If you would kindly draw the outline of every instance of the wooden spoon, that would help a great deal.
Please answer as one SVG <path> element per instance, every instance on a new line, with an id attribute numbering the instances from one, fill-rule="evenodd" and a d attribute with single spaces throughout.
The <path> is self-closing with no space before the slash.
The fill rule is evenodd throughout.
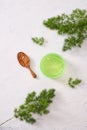
<path id="1" fill-rule="evenodd" d="M 33 77 L 34 78 L 38 77 L 37 76 L 30 67 L 30 59 L 24 52 L 20 52 L 17 54 L 17 58 L 21 66 L 25 67 L 29 69 Z"/>

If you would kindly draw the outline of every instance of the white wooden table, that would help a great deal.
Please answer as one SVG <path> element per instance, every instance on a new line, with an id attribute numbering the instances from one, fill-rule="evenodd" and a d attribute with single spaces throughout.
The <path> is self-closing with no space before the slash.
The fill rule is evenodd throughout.
<path id="1" fill-rule="evenodd" d="M 28 93 L 34 90 L 38 92 L 45 88 L 56 88 L 56 96 L 53 103 L 49 106 L 50 112 L 48 115 L 40 117 L 39 115 L 37 118 L 37 122 L 33 125 L 22 122 L 15 118 L 7 123 L 0 127 L 0 130 L 87 130 L 87 41 L 84 42 L 81 49 L 75 48 L 70 51 L 62 52 L 62 49 L 64 38 L 63 36 L 59 36 L 56 31 L 52 31 L 44 26 L 42 21 L 50 17 L 55 16 L 62 13 L 67 13 L 67 14 L 71 13 L 74 9 L 78 8 L 83 9 L 87 9 L 87 0 L 0 0 L 0 123 L 1 123 L 13 116 L 13 109 L 23 103 L 25 98 Z M 66 69 L 64 74 L 61 78 L 53 80 L 46 77 L 42 74 L 39 67 L 41 58 L 51 52 L 58 53 L 65 59 L 66 65 Z M 20 66 L 17 60 L 16 56 L 19 51 L 23 51 L 27 53 L 31 58 L 31 63 L 33 70 L 37 73 L 38 77 L 37 79 L 33 79 L 28 70 Z M 83 82 L 75 89 L 68 87 L 67 82 L 69 77 L 81 78 Z M 33 43 L 30 39 L 35 36 L 39 37 L 43 36 L 48 42 L 43 46 L 39 46 Z"/>

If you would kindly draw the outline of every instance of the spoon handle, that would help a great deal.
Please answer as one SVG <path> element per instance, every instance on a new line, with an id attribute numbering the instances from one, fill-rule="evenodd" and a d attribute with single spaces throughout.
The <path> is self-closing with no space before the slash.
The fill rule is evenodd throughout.
<path id="1" fill-rule="evenodd" d="M 37 77 L 37 76 L 33 70 L 29 67 L 28 67 L 34 79 L 35 78 Z"/>

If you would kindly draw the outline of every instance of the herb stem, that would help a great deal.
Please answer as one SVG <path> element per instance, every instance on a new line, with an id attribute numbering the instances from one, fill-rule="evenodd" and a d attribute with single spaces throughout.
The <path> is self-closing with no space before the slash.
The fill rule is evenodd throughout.
<path id="1" fill-rule="evenodd" d="M 15 118 L 13 117 L 10 118 L 0 124 L 0 126 L 4 125 L 5 124 Z"/>

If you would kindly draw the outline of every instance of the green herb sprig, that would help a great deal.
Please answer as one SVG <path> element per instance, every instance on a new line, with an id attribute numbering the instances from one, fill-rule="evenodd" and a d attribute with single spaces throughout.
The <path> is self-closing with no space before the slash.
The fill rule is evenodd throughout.
<path id="1" fill-rule="evenodd" d="M 72 49 L 72 47 L 81 47 L 81 46 L 83 42 L 87 37 L 87 10 L 75 9 L 76 10 L 72 10 L 74 11 L 69 15 L 64 14 L 56 16 L 57 17 L 48 18 L 48 20 L 44 20 L 43 23 L 45 26 L 51 29 L 59 31 L 58 32 L 58 34 L 63 35 L 63 34 L 67 34 L 68 35 L 68 39 L 67 37 L 64 41 L 63 51 L 66 51 Z"/>
<path id="2" fill-rule="evenodd" d="M 45 41 L 44 37 L 39 37 L 41 38 L 36 37 L 32 37 L 32 41 L 37 44 L 39 45 L 43 45 Z"/>
<path id="3" fill-rule="evenodd" d="M 32 116 L 35 114 L 43 115 L 44 114 L 48 114 L 49 112 L 49 110 L 47 109 L 49 106 L 51 102 L 52 104 L 52 99 L 55 95 L 55 90 L 53 89 L 48 89 L 50 90 L 43 89 L 45 90 L 42 90 L 40 94 L 37 96 L 35 91 L 32 92 L 27 96 L 24 104 L 20 106 L 19 106 L 18 110 L 17 107 L 14 111 L 14 115 L 15 117 L 20 119 L 21 120 L 25 120 L 27 122 L 32 124 L 36 122 L 36 119 Z"/>
<path id="4" fill-rule="evenodd" d="M 71 77 L 70 77 L 68 81 L 68 85 L 73 88 L 76 88 L 74 87 L 82 82 L 82 80 L 78 79 L 73 80 Z"/>

